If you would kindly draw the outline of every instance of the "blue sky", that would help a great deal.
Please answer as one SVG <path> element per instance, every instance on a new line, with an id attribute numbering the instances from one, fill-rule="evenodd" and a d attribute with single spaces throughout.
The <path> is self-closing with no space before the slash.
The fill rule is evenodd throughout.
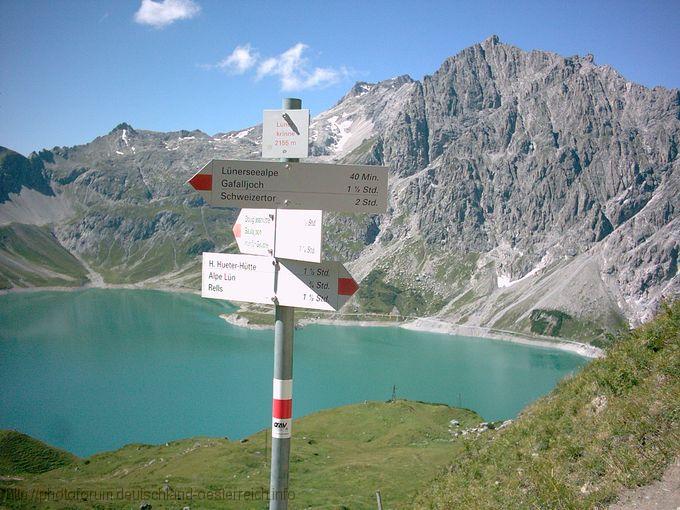
<path id="1" fill-rule="evenodd" d="M 163 131 L 198 128 L 210 134 L 245 127 L 260 122 L 263 108 L 279 108 L 282 97 L 300 97 L 314 115 L 333 105 L 356 80 L 373 82 L 407 73 L 417 80 L 436 71 L 445 58 L 495 33 L 505 42 L 527 49 L 543 49 L 566 55 L 594 53 L 596 63 L 612 65 L 628 79 L 649 86 L 679 87 L 680 79 L 680 1 L 660 2 L 526 2 L 344 1 L 284 2 L 209 0 L 62 0 L 58 1 L 0 0 L 0 144 L 26 154 L 41 148 L 85 143 L 125 121 L 137 128 Z"/>

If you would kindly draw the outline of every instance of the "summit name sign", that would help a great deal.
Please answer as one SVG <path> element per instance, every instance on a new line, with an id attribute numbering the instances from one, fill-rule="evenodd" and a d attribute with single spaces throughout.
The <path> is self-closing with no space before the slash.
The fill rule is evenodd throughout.
<path id="1" fill-rule="evenodd" d="M 383 213 L 387 207 L 388 168 L 380 166 L 323 164 L 291 162 L 271 162 L 244 160 L 212 160 L 187 182 L 202 195 L 207 204 L 220 207 L 285 209 L 315 209 L 370 214 Z"/>

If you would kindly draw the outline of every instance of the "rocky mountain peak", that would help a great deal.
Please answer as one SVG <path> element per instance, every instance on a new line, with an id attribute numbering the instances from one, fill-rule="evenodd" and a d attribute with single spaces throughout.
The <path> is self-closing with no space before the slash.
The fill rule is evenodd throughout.
<path id="1" fill-rule="evenodd" d="M 433 314 L 465 325 L 531 331 L 538 317 L 557 317 L 579 330 L 595 324 L 611 327 L 624 316 L 632 321 L 647 317 L 662 297 L 680 294 L 677 260 L 680 249 L 678 153 L 680 142 L 680 92 L 661 88 L 649 89 L 629 82 L 609 66 L 597 66 L 592 55 L 567 57 L 545 51 L 527 51 L 505 43 L 494 35 L 446 59 L 438 70 L 418 82 L 406 74 L 375 83 L 357 82 L 335 106 L 315 116 L 310 127 L 311 156 L 319 161 L 389 165 L 391 175 L 389 212 L 373 218 L 326 215 L 327 231 L 334 234 L 325 240 L 328 258 L 351 260 L 358 278 L 378 279 L 398 296 L 384 306 L 387 314 L 395 307 L 402 313 Z M 228 248 L 229 216 L 223 211 L 195 210 L 204 204 L 183 183 L 210 158 L 251 159 L 260 157 L 261 126 L 210 136 L 200 131 L 138 132 L 123 122 L 110 133 L 86 145 L 60 150 L 40 158 L 57 189 L 67 191 L 84 215 L 57 230 L 61 243 L 109 273 L 113 252 L 117 271 L 130 281 L 140 278 L 134 268 L 158 268 L 143 274 L 155 277 L 167 271 L 185 271 L 204 247 Z M 174 253 L 171 264 L 161 255 Z"/>
<path id="2" fill-rule="evenodd" d="M 373 89 L 376 85 L 367 82 L 361 81 L 357 81 L 350 89 L 336 105 L 341 103 L 347 99 L 357 97 L 365 94 Z"/>
<path id="3" fill-rule="evenodd" d="M 412 83 L 415 81 L 407 74 L 394 77 L 390 79 L 384 80 L 378 83 L 378 86 L 389 88 L 398 88 L 407 83 Z"/>
<path id="4" fill-rule="evenodd" d="M 112 129 L 109 133 L 110 134 L 118 134 L 119 132 L 126 131 L 128 135 L 134 135 L 137 133 L 136 132 L 131 125 L 126 122 L 121 122 L 123 123 L 120 123 Z"/>
<path id="5" fill-rule="evenodd" d="M 494 46 L 500 44 L 502 44 L 498 35 L 493 34 L 485 39 L 484 40 L 481 44 L 484 47 L 489 47 Z"/>
<path id="6" fill-rule="evenodd" d="M 179 130 L 178 134 L 180 138 L 188 138 L 192 137 L 203 138 L 209 138 L 209 135 L 208 135 L 204 132 L 198 129 L 195 129 L 190 131 L 188 130 Z"/>
<path id="7" fill-rule="evenodd" d="M 334 108 L 345 102 L 354 100 L 355 98 L 359 98 L 367 94 L 384 94 L 399 89 L 405 84 L 416 83 L 409 75 L 405 74 L 375 83 L 371 83 L 363 81 L 356 82 L 349 90 L 336 104 Z"/>

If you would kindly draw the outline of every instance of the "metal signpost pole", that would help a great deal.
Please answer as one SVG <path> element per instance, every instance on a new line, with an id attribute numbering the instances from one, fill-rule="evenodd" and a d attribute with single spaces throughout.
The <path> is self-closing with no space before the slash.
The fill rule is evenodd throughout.
<path id="1" fill-rule="evenodd" d="M 286 510 L 288 506 L 289 464 L 291 437 L 292 415 L 292 378 L 293 358 L 294 308 L 289 306 L 281 306 L 275 302 L 275 323 L 272 428 L 271 473 L 270 478 L 270 510 Z M 302 100 L 294 98 L 285 98 L 281 104 L 284 110 L 301 109 Z M 282 161 L 300 161 L 297 159 L 286 158 Z"/>
<path id="2" fill-rule="evenodd" d="M 282 158 L 279 162 L 256 160 L 211 160 L 187 181 L 210 206 L 242 208 L 232 230 L 241 254 L 203 252 L 201 295 L 206 298 L 275 305 L 275 322 L 270 491 L 270 510 L 287 510 L 291 495 L 288 489 L 292 420 L 292 384 L 294 307 L 338 311 L 360 287 L 341 262 L 322 260 L 322 210 L 372 214 L 385 212 L 388 200 L 388 167 L 380 166 L 300 163 L 299 159 L 308 156 L 309 110 L 303 110 L 300 98 L 283 99 L 283 110 L 264 110 L 262 158 Z"/>

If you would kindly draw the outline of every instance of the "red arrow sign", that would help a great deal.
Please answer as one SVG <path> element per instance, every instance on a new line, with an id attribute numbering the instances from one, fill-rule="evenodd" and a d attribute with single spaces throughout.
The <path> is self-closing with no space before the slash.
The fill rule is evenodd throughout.
<path id="1" fill-rule="evenodd" d="M 359 286 L 357 282 L 351 277 L 349 278 L 338 278 L 338 294 L 340 295 L 351 296 L 358 290 Z"/>
<path id="2" fill-rule="evenodd" d="M 208 174 L 196 173 L 188 182 L 195 190 L 200 191 L 212 191 L 212 175 Z"/>

